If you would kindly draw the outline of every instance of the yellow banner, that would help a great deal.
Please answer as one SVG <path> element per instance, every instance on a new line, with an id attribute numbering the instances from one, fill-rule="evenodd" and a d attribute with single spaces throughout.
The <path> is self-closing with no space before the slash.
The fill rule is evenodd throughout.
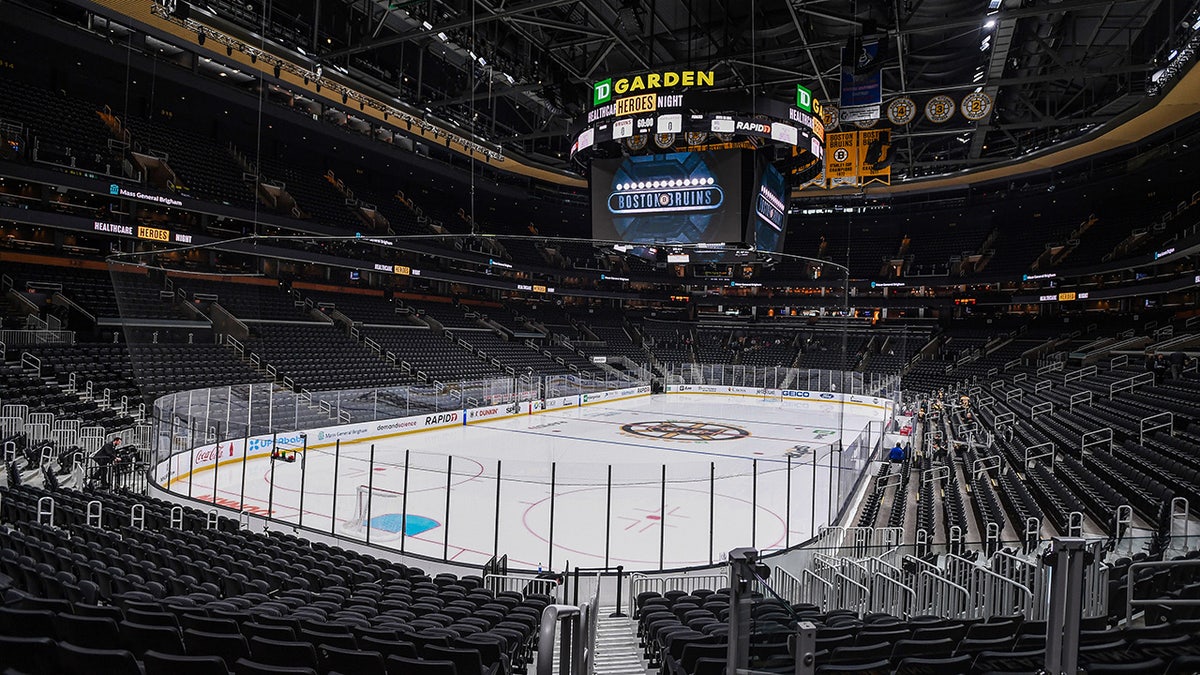
<path id="1" fill-rule="evenodd" d="M 854 131 L 829 133 L 826 136 L 825 159 L 825 175 L 831 188 L 842 186 L 858 186 L 857 166 L 858 162 L 858 133 Z"/>
<path id="2" fill-rule="evenodd" d="M 874 182 L 882 182 L 890 185 L 890 163 L 887 167 L 875 168 L 890 153 L 890 129 L 873 129 L 858 131 L 858 173 L 860 184 L 864 185 Z"/>

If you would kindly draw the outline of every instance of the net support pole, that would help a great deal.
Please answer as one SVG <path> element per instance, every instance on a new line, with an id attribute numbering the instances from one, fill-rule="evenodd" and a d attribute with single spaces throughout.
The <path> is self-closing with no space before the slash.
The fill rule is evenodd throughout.
<path id="1" fill-rule="evenodd" d="M 211 504 L 216 505 L 219 487 L 219 475 L 220 457 L 221 455 L 220 450 L 222 437 L 218 428 L 216 447 L 216 452 L 214 452 L 213 485 Z"/>
<path id="2" fill-rule="evenodd" d="M 751 546 L 756 548 L 757 514 L 758 473 L 757 458 L 752 461 L 752 488 L 751 511 Z"/>
<path id="3" fill-rule="evenodd" d="M 810 516 L 810 536 L 816 535 L 816 509 L 817 497 L 816 492 L 818 465 L 818 451 L 813 451 L 812 480 L 810 488 L 811 499 Z"/>
<path id="4" fill-rule="evenodd" d="M 834 504 L 840 497 L 840 472 L 835 473 L 833 462 L 835 453 L 831 452 L 829 459 L 829 472 L 830 482 L 828 494 L 826 518 L 828 522 L 833 522 L 834 518 Z M 838 452 L 839 466 L 840 468 L 840 452 Z M 837 495 L 835 497 L 835 487 L 837 491 Z"/>
<path id="5" fill-rule="evenodd" d="M 709 565 L 713 564 L 714 531 L 715 525 L 715 462 L 710 462 L 709 509 L 708 535 L 709 540 L 708 544 Z"/>
<path id="6" fill-rule="evenodd" d="M 246 477 L 248 458 L 248 439 L 249 433 L 243 439 L 243 457 L 241 475 L 239 497 L 239 510 L 245 509 L 245 493 Z"/>
<path id="7" fill-rule="evenodd" d="M 606 490 L 605 531 L 605 543 L 604 566 L 609 567 L 611 538 L 611 519 L 612 497 L 612 465 L 610 464 L 607 468 Z"/>
<path id="8" fill-rule="evenodd" d="M 276 463 L 275 458 L 277 438 L 277 432 L 272 432 L 270 463 L 270 480 L 268 501 L 267 516 L 268 520 L 272 518 L 273 512 L 273 499 L 275 488 L 275 477 Z"/>
<path id="9" fill-rule="evenodd" d="M 400 550 L 402 554 L 405 550 L 405 544 L 407 536 L 407 511 L 409 488 L 409 476 L 410 456 L 411 450 L 406 449 L 403 479 L 404 490 L 402 501 L 401 537 L 400 542 L 401 543 Z"/>
<path id="10" fill-rule="evenodd" d="M 307 433 L 301 433 L 300 436 L 302 441 L 301 468 L 301 475 L 299 501 L 299 510 L 297 526 L 303 528 L 305 494 L 306 488 L 307 447 Z"/>
<path id="11" fill-rule="evenodd" d="M 786 492 L 785 499 L 785 548 L 790 548 L 791 514 L 792 510 L 791 506 L 792 494 L 792 456 L 788 454 L 787 461 Z"/>
<path id="12" fill-rule="evenodd" d="M 665 548 L 666 510 L 666 487 L 667 465 L 663 463 L 662 470 L 660 501 L 660 518 L 659 523 L 660 531 L 659 570 L 664 569 Z"/>
<path id="13" fill-rule="evenodd" d="M 494 533 L 493 550 L 493 558 L 499 558 L 499 542 L 500 536 L 499 532 L 501 513 L 501 495 L 502 473 L 502 460 L 497 460 L 496 492 L 495 499 Z"/>
<path id="14" fill-rule="evenodd" d="M 375 461 L 375 444 L 371 444 L 369 454 L 368 479 L 368 489 L 366 515 L 365 536 L 365 541 L 369 546 L 371 534 L 371 521 L 373 494 L 374 469 Z M 402 519 L 402 530 L 404 527 L 404 523 Z"/>
<path id="15" fill-rule="evenodd" d="M 188 487 L 188 497 L 191 498 L 193 490 L 195 463 L 195 449 L 194 442 L 195 426 L 196 422 L 193 418 L 190 422 L 188 447 L 189 449 L 189 464 Z M 190 415 L 190 406 L 189 408 L 189 417 Z"/>
<path id="16" fill-rule="evenodd" d="M 448 530 L 450 515 L 451 497 L 451 493 L 453 474 L 453 454 L 447 457 L 447 466 L 446 489 L 444 518 L 443 533 L 443 560 L 449 560 L 448 555 L 448 546 L 449 534 Z"/>
<path id="17" fill-rule="evenodd" d="M 546 569 L 553 569 L 553 552 L 555 509 L 556 471 L 556 462 L 552 462 L 551 469 L 550 502 L 548 544 L 548 556 Z"/>
<path id="18" fill-rule="evenodd" d="M 335 533 L 337 520 L 338 484 L 340 465 L 340 439 L 336 439 L 335 444 L 334 469 L 333 480 L 330 534 Z"/>

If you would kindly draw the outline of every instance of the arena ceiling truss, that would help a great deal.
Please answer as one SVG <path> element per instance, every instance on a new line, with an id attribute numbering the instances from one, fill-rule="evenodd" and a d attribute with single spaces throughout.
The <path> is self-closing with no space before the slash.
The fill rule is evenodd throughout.
<path id="1" fill-rule="evenodd" d="M 293 41 L 315 51 L 322 62 L 341 66 L 376 87 L 387 87 L 435 117 L 543 162 L 566 167 L 570 125 L 589 103 L 589 84 L 607 76 L 683 69 L 715 71 L 717 89 L 761 92 L 788 101 L 800 82 L 825 100 L 837 102 L 843 49 L 855 39 L 880 41 L 883 102 L 905 95 L 920 105 L 942 93 L 957 99 L 979 90 L 995 102 L 990 114 L 975 122 L 956 115 L 945 123 L 933 123 L 920 114 L 911 123 L 893 128 L 894 177 L 915 178 L 1004 162 L 1082 135 L 1146 103 L 1166 69 L 1198 31 L 1196 0 L 517 0 L 274 0 L 271 21 L 290 25 Z"/>

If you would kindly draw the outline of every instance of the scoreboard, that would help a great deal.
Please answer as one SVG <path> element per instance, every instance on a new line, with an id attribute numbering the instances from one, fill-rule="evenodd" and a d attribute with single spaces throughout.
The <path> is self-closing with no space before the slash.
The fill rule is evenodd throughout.
<path id="1" fill-rule="evenodd" d="M 590 165 L 593 237 L 597 241 L 632 244 L 646 253 L 655 250 L 655 264 L 703 265 L 726 269 L 753 263 L 734 251 L 781 252 L 787 223 L 788 176 L 800 168 L 819 170 L 824 161 L 825 133 L 821 105 L 806 88 L 797 84 L 795 102 L 784 102 L 744 93 L 714 90 L 715 74 L 704 71 L 673 71 L 606 79 L 593 84 L 592 107 L 576 122 L 570 156 Z M 672 251 L 668 260 L 662 259 L 664 245 L 691 246 L 720 244 L 736 245 L 714 257 L 712 252 Z M 771 161 L 782 157 L 779 167 Z"/>
<path id="2" fill-rule="evenodd" d="M 777 252 L 782 250 L 787 221 L 788 193 L 784 176 L 759 152 L 736 150 L 715 150 L 633 155 L 612 159 L 593 159 L 590 173 L 593 239 L 649 246 L 743 243 L 758 251 Z"/>
<path id="3" fill-rule="evenodd" d="M 619 143 L 628 151 L 700 150 L 708 142 L 731 143 L 736 138 L 751 139 L 760 144 L 772 143 L 790 148 L 798 166 L 824 157 L 825 128 L 819 113 L 819 105 L 803 87 L 798 86 L 795 104 L 745 94 L 705 90 L 713 81 L 712 73 L 685 71 L 681 73 L 653 73 L 632 78 L 608 79 L 593 85 L 593 107 L 576 123 L 571 150 L 572 157 L 606 144 Z"/>

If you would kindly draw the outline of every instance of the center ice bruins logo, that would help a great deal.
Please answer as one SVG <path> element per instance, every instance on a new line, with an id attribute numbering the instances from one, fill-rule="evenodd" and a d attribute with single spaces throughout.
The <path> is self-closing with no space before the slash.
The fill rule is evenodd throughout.
<path id="1" fill-rule="evenodd" d="M 710 441 L 735 440 L 750 437 L 750 432 L 742 428 L 730 425 L 692 421 L 651 421 L 625 424 L 621 428 L 625 433 L 655 439 L 685 441 Z"/>

